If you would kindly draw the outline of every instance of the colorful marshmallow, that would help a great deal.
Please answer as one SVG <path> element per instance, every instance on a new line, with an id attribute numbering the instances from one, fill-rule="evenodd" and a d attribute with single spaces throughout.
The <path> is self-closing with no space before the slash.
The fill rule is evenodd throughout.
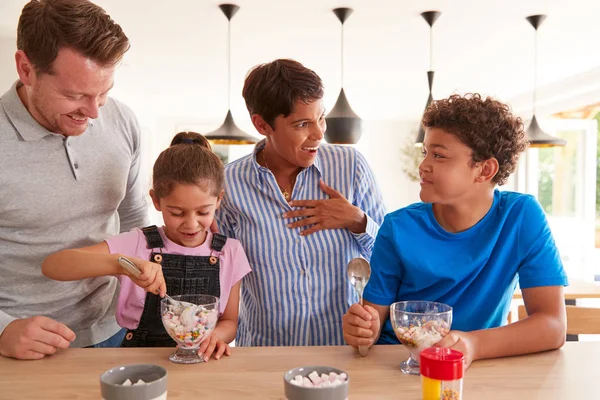
<path id="1" fill-rule="evenodd" d="M 202 306 L 193 305 L 183 308 L 176 306 L 169 306 L 168 310 L 162 317 L 165 328 L 171 337 L 179 343 L 181 347 L 193 348 L 198 347 L 200 343 L 210 335 L 216 324 L 218 319 L 218 309 L 209 310 Z"/>

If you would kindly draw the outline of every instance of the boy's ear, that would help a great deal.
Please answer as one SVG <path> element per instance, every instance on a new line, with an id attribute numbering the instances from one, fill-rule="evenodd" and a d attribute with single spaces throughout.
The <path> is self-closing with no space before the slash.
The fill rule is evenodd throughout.
<path id="1" fill-rule="evenodd" d="M 156 193 L 152 188 L 149 192 L 149 194 L 152 200 L 154 206 L 157 211 L 161 212 L 160 204 L 159 199 Z"/>
<path id="2" fill-rule="evenodd" d="M 272 127 L 263 119 L 263 117 L 258 114 L 253 114 L 251 118 L 253 124 L 257 131 L 262 135 L 267 137 L 271 135 L 273 131 Z"/>
<path id="3" fill-rule="evenodd" d="M 480 172 L 476 179 L 477 183 L 482 183 L 492 181 L 492 180 L 498 172 L 499 168 L 498 162 L 496 158 L 491 158 L 480 162 Z"/>

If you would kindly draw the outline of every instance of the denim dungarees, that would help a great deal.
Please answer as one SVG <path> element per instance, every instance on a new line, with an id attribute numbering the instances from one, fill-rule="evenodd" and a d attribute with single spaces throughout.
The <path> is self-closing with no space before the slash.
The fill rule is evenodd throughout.
<path id="1" fill-rule="evenodd" d="M 227 240 L 225 236 L 214 233 L 210 247 L 212 256 L 191 256 L 162 253 L 164 244 L 157 227 L 153 225 L 142 229 L 146 239 L 148 248 L 153 249 L 149 260 L 161 264 L 167 288 L 167 293 L 171 296 L 187 294 L 205 294 L 220 297 L 220 288 L 219 275 L 220 263 L 219 256 Z M 120 347 L 176 347 L 176 342 L 172 340 L 162 325 L 160 305 L 161 298 L 157 295 L 152 293 L 147 293 L 142 314 L 139 325 L 136 329 L 129 329 Z"/>

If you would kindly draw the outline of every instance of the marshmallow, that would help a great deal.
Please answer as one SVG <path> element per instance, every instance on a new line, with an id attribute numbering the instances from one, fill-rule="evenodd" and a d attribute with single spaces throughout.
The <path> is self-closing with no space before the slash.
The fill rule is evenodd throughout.
<path id="1" fill-rule="evenodd" d="M 177 306 L 169 306 L 168 311 L 163 314 L 162 319 L 165 328 L 171 337 L 179 343 L 181 347 L 188 348 L 195 348 L 212 333 L 218 319 L 218 309 L 209 310 L 199 305 L 191 305 L 182 310 Z"/>
<path id="2" fill-rule="evenodd" d="M 347 373 L 336 374 L 335 372 L 331 372 L 328 374 L 322 373 L 320 377 L 317 371 L 313 371 L 306 376 L 296 375 L 290 382 L 297 386 L 301 386 L 307 388 L 318 388 L 335 387 L 340 385 L 347 381 Z"/>

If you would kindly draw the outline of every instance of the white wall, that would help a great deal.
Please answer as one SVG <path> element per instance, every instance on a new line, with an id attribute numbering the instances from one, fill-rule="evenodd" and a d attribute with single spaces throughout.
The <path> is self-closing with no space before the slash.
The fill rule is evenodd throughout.
<path id="1" fill-rule="evenodd" d="M 16 38 L 12 37 L 0 37 L 0 96 L 7 90 L 17 78 L 17 75 L 14 60 L 14 54 L 16 51 Z"/>
<path id="2" fill-rule="evenodd" d="M 150 183 L 152 165 L 158 154 L 168 146 L 174 134 L 180 130 L 189 129 L 205 132 L 215 129 L 222 123 L 226 110 L 222 109 L 221 115 L 215 115 L 209 120 L 200 111 L 194 112 L 194 104 L 172 106 L 172 99 L 150 98 L 139 95 L 144 90 L 141 86 L 138 91 L 121 90 L 119 84 L 124 77 L 123 69 L 128 67 L 122 67 L 117 72 L 115 89 L 112 94 L 132 107 L 139 119 L 143 134 L 143 147 L 144 159 L 141 176 L 146 182 Z M 400 149 L 407 139 L 416 135 L 417 121 L 382 120 L 366 120 L 364 124 L 364 134 L 357 147 L 367 158 L 375 174 L 382 191 L 386 205 L 390 211 L 419 200 L 418 196 L 419 184 L 410 181 L 402 171 Z M 12 37 L 0 38 L 0 90 L 3 94 L 17 78 L 13 56 L 16 49 L 16 39 Z M 234 118 L 239 127 L 258 137 L 245 111 L 234 112 Z M 245 151 L 251 151 L 251 146 L 242 148 L 237 147 L 231 151 L 232 155 L 239 156 Z M 377 108 L 377 104 L 371 103 L 370 107 Z M 329 101 L 335 101 L 335 95 Z"/>
<path id="3" fill-rule="evenodd" d="M 388 212 L 410 204 L 419 201 L 419 194 L 420 186 L 418 182 L 411 181 L 403 171 L 403 160 L 401 156 L 401 149 L 408 142 L 412 142 L 416 136 L 418 127 L 417 121 L 379 120 L 377 121 L 364 121 L 365 131 L 361 140 L 368 140 L 368 151 L 364 152 L 374 172 L 381 189 Z"/>
<path id="4" fill-rule="evenodd" d="M 360 142 L 356 146 L 359 151 L 364 154 L 373 170 L 382 192 L 387 209 L 391 211 L 410 204 L 419 200 L 419 184 L 410 180 L 402 171 L 403 167 L 403 161 L 401 157 L 401 147 L 416 136 L 417 126 L 417 121 L 370 120 L 363 123 L 364 132 Z M 182 130 L 194 130 L 200 132 L 207 132 L 218 127 L 222 121 L 221 118 L 209 121 L 180 117 L 164 117 L 156 119 L 148 115 L 140 115 L 141 122 L 148 130 L 145 138 L 147 143 L 145 151 L 145 159 L 149 175 L 151 171 L 151 165 L 160 152 L 169 146 L 170 141 L 175 133 Z M 252 152 L 253 146 L 233 146 L 229 152 L 230 161 Z M 237 125 L 249 133 L 257 135 L 247 115 L 237 115 L 235 119 Z"/>
<path id="5" fill-rule="evenodd" d="M 427 96 L 425 72 L 429 66 L 429 30 L 419 14 L 424 9 L 440 9 L 442 14 L 434 32 L 434 97 L 440 98 L 455 92 L 475 91 L 495 95 L 502 99 L 514 98 L 519 112 L 527 108 L 530 94 L 517 98 L 518 93 L 530 92 L 532 84 L 533 29 L 523 20 L 525 15 L 540 12 L 550 14 L 540 31 L 538 81 L 541 86 L 590 70 L 600 64 L 600 52 L 594 51 L 600 27 L 595 21 L 600 2 L 593 0 L 575 0 L 567 5 L 559 0 L 509 1 L 503 3 L 435 0 L 428 3 L 388 0 L 377 5 L 372 2 L 351 0 L 347 5 L 356 8 L 345 29 L 345 87 L 350 102 L 357 113 L 365 119 L 365 142 L 358 145 L 372 165 L 390 211 L 418 200 L 418 185 L 408 180 L 402 171 L 400 149 L 406 137 L 415 135 L 418 115 L 422 112 Z M 201 133 L 217 128 L 223 120 L 227 108 L 226 20 L 215 3 L 184 0 L 165 6 L 157 2 L 96 0 L 122 26 L 133 44 L 117 74 L 113 95 L 133 108 L 143 126 L 145 153 L 144 176 L 148 179 L 152 163 L 160 151 L 166 148 L 174 133 L 184 126 L 202 126 Z M 326 85 L 325 104 L 330 110 L 339 92 L 340 26 L 330 9 L 341 4 L 333 0 L 312 0 L 305 2 L 278 2 L 267 0 L 240 0 L 241 9 L 232 22 L 231 75 L 231 110 L 238 126 L 250 133 L 254 133 L 240 94 L 245 74 L 252 65 L 279 57 L 296 58 L 319 73 Z M 0 35 L 14 35 L 0 39 L 0 93 L 15 80 L 13 55 L 15 48 L 14 34 L 19 14 L 26 0 L 0 0 L 3 4 L 0 14 Z M 538 98 L 543 101 L 544 93 L 541 87 Z M 587 74 L 581 81 L 594 81 Z M 541 109 L 538 118 L 545 117 Z"/>

